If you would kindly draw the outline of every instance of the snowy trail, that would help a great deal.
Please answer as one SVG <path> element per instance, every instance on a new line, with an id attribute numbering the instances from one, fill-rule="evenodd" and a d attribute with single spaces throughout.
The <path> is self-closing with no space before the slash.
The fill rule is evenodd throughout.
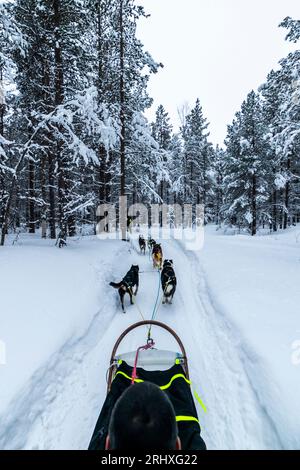
<path id="1" fill-rule="evenodd" d="M 207 433 L 207 441 L 210 449 L 252 449 L 281 448 L 280 440 L 269 417 L 260 405 L 252 385 L 247 376 L 243 360 L 240 356 L 240 339 L 234 335 L 234 328 L 218 310 L 215 305 L 206 282 L 205 276 L 195 252 L 180 252 L 189 264 L 193 280 L 193 305 L 186 314 L 189 320 L 193 343 L 198 350 L 193 349 L 190 354 L 191 374 L 195 383 L 201 384 L 204 398 L 208 408 L 208 414 L 204 416 L 203 427 L 203 434 Z"/>
<path id="2" fill-rule="evenodd" d="M 225 319 L 214 307 L 197 254 L 185 251 L 179 241 L 162 241 L 165 259 L 173 259 L 178 280 L 178 288 L 172 306 L 161 306 L 156 319 L 169 325 L 179 334 L 187 349 L 192 383 L 209 410 L 206 415 L 199 406 L 198 411 L 204 439 L 210 449 L 250 449 L 281 448 L 281 444 L 269 417 L 261 406 L 247 376 L 243 361 L 238 352 L 239 339 L 235 337 Z M 106 387 L 105 377 L 113 344 L 124 329 L 141 318 L 136 306 L 129 306 L 126 298 L 127 311 L 125 315 L 121 312 L 116 292 L 109 288 L 100 309 L 95 314 L 84 335 L 75 341 L 70 340 L 49 359 L 48 363 L 35 373 L 31 380 L 10 405 L 4 418 L 5 435 L 0 433 L 0 448 L 77 449 L 86 449 L 105 397 Z M 148 320 L 151 316 L 159 283 L 158 273 L 153 271 L 148 255 L 142 256 L 134 249 L 123 245 L 114 261 L 115 271 L 108 266 L 106 275 L 100 276 L 102 283 L 121 278 L 131 264 L 139 264 L 141 271 L 148 271 L 140 275 L 140 289 L 137 299 L 139 307 Z M 120 351 L 135 350 L 137 346 L 145 343 L 146 330 L 140 329 L 125 340 Z M 152 331 L 157 347 L 174 349 L 175 341 L 156 328 Z M 102 265 L 102 272 L 107 270 Z"/>
<path id="3" fill-rule="evenodd" d="M 280 448 L 281 444 L 268 417 L 259 405 L 256 395 L 246 375 L 243 362 L 239 356 L 237 347 L 238 339 L 233 336 L 231 327 L 214 307 L 209 292 L 197 255 L 193 252 L 186 252 L 180 243 L 175 241 L 171 241 L 166 244 L 165 256 L 174 259 L 179 284 L 178 297 L 174 302 L 173 310 L 169 322 L 180 334 L 186 346 L 189 359 L 191 377 L 196 389 L 203 398 L 208 410 L 206 415 L 198 408 L 203 435 L 210 449 L 248 449 Z M 164 321 L 162 313 L 160 320 Z"/>

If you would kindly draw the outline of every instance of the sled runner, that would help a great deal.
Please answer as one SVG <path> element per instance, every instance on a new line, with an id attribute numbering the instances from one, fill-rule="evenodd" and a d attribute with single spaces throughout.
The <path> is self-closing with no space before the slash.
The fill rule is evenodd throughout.
<path id="1" fill-rule="evenodd" d="M 118 339 L 112 352 L 107 382 L 107 396 L 98 420 L 89 446 L 89 450 L 105 450 L 105 441 L 107 436 L 111 414 L 115 404 L 124 391 L 130 386 L 147 380 L 157 385 L 167 394 L 173 405 L 175 411 L 179 437 L 181 441 L 183 450 L 204 450 L 206 446 L 200 435 L 201 431 L 196 409 L 191 390 L 191 384 L 189 377 L 188 362 L 184 346 L 179 337 L 171 328 L 164 324 L 153 320 L 138 322 L 125 330 Z M 122 354 L 118 354 L 118 350 L 121 343 L 128 334 L 135 329 L 144 326 L 149 326 L 148 343 L 135 351 Z M 155 349 L 155 344 L 149 333 L 153 326 L 161 328 L 171 334 L 178 344 L 178 351 L 167 351 Z"/>

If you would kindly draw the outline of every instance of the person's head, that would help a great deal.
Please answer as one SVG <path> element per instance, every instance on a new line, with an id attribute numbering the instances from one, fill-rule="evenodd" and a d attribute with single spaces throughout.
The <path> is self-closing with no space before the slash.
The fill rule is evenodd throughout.
<path id="1" fill-rule="evenodd" d="M 144 382 L 137 384 L 131 385 L 122 395 L 117 402 L 113 410 L 110 422 L 108 435 L 106 443 L 106 449 L 128 449 L 151 450 L 173 450 L 181 448 L 174 409 L 167 395 L 157 386 L 149 382 Z"/>

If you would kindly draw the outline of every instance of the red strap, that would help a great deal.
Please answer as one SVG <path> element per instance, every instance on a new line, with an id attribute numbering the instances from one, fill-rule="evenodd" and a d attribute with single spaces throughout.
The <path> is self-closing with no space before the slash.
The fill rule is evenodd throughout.
<path id="1" fill-rule="evenodd" d="M 135 360 L 133 369 L 132 376 L 131 384 L 134 384 L 137 377 L 137 367 L 139 352 L 142 350 L 147 350 L 153 348 L 155 344 L 151 338 L 147 344 L 138 348 L 136 352 Z"/>

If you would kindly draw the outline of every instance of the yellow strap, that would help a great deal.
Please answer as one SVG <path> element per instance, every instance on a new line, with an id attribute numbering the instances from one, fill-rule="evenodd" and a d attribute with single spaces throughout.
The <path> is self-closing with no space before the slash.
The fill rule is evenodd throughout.
<path id="1" fill-rule="evenodd" d="M 179 422 L 185 421 L 188 422 L 192 421 L 194 422 L 198 422 L 196 423 L 200 424 L 198 419 L 192 416 L 176 416 L 176 421 Z"/>
<path id="2" fill-rule="evenodd" d="M 167 385 L 160 386 L 161 391 L 162 390 L 165 390 L 169 388 L 172 385 L 173 381 L 179 378 L 183 378 L 190 386 L 191 382 L 182 374 L 177 374 L 173 376 L 170 381 Z M 123 376 L 129 380 L 132 380 L 132 378 L 123 372 L 122 371 L 118 371 L 115 376 L 115 378 L 118 374 Z M 144 382 L 143 380 L 139 379 L 135 379 L 136 384 L 137 383 L 141 383 Z"/>
<path id="3" fill-rule="evenodd" d="M 194 391 L 194 395 L 196 399 L 205 413 L 207 412 L 207 409 L 204 403 L 201 398 L 195 390 Z"/>
<path id="4" fill-rule="evenodd" d="M 161 390 L 165 390 L 169 388 L 172 385 L 173 381 L 179 378 L 183 378 L 189 385 L 191 385 L 191 381 L 190 381 L 182 374 L 177 374 L 173 376 L 168 384 L 160 387 Z M 198 419 L 192 416 L 176 416 L 176 420 L 177 422 L 188 421 L 192 421 L 196 422 L 200 424 Z M 197 393 L 198 392 L 194 392 L 196 398 L 205 412 L 207 412 L 207 410 L 203 402 Z M 128 375 L 121 371 L 119 371 L 115 374 L 115 378 L 118 374 L 123 376 L 129 380 L 132 380 L 132 377 L 128 376 Z M 134 382 L 137 383 L 142 383 L 145 382 L 141 379 L 134 378 Z"/>
<path id="5" fill-rule="evenodd" d="M 132 380 L 132 378 L 123 372 L 122 371 L 118 371 L 115 375 L 116 378 L 117 375 L 121 375 L 130 380 Z M 134 381 L 134 382 L 139 383 L 145 382 L 143 380 L 135 378 Z"/>
<path id="6" fill-rule="evenodd" d="M 161 386 L 160 387 L 161 390 L 167 390 L 172 385 L 173 381 L 179 378 L 181 378 L 185 380 L 187 384 L 191 385 L 191 381 L 190 381 L 182 374 L 177 374 L 173 376 L 168 384 Z M 203 401 L 196 391 L 195 389 L 194 391 L 194 395 L 199 404 L 205 413 L 207 413 L 207 409 Z M 115 376 L 119 374 L 123 376 L 129 380 L 132 380 L 132 378 L 123 372 L 122 371 L 118 371 Z M 136 384 L 137 383 L 141 383 L 145 381 L 139 379 L 135 379 Z M 119 360 L 119 364 L 120 366 L 120 362 Z"/>
<path id="7" fill-rule="evenodd" d="M 162 389 L 160 390 L 165 390 L 169 388 L 172 384 L 175 379 L 179 378 L 183 378 L 186 382 L 187 383 L 190 385 L 191 385 L 191 382 L 182 374 L 177 374 L 173 376 L 168 384 L 160 387 Z"/>

